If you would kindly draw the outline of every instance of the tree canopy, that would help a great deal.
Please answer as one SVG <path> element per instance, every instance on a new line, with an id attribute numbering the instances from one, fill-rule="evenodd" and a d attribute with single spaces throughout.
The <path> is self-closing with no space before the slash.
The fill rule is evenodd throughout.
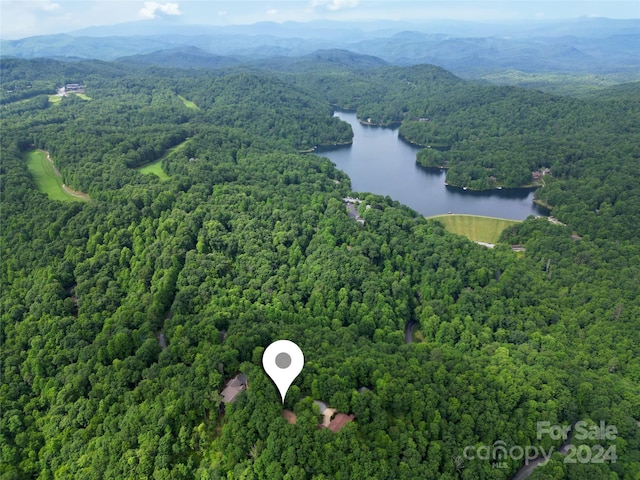
<path id="1" fill-rule="evenodd" d="M 578 101 L 521 89 L 470 84 L 435 66 L 398 67 L 333 65 L 185 70 L 101 62 L 2 59 L 2 81 L 31 85 L 31 95 L 2 92 L 2 196 L 0 464 L 3 479 L 95 478 L 248 479 L 457 479 L 511 478 L 523 461 L 510 458 L 500 470 L 489 462 L 462 458 L 465 445 L 560 446 L 561 441 L 537 440 L 537 421 L 573 425 L 579 420 L 616 425 L 616 462 L 570 466 L 558 455 L 530 478 L 632 478 L 640 472 L 640 296 L 640 244 L 638 237 L 638 105 L 624 102 L 625 95 Z M 342 199 L 352 193 L 348 178 L 326 159 L 300 151 L 351 141 L 350 127 L 332 116 L 332 105 L 357 110 L 360 118 L 375 123 L 401 123 L 401 133 L 409 140 L 451 148 L 419 159 L 447 158 L 452 179 L 476 167 L 506 183 L 520 184 L 533 167 L 550 166 L 553 177 L 539 193 L 566 226 L 532 218 L 505 231 L 502 244 L 491 250 L 446 232 L 441 225 L 388 198 L 365 193 L 359 212 L 366 224 L 351 219 Z M 307 359 L 283 406 L 298 414 L 295 426 L 284 420 L 278 391 L 260 368 L 263 348 L 281 337 L 297 342 Z M 35 188 L 24 159 L 32 149 L 48 150 L 67 185 L 91 195 L 90 203 L 54 202 Z M 320 428 L 315 398 L 356 417 L 338 433 Z M 220 390 L 238 372 L 246 373 L 250 387 L 222 411 Z M 54 105 L 47 100 L 58 86 L 82 80 L 91 101 L 70 95 Z M 138 167 L 160 159 L 168 181 L 140 173 Z M 414 341 L 405 343 L 405 327 L 412 321 L 418 326 Z M 507 244 L 523 244 L 526 254 L 517 257 Z"/>

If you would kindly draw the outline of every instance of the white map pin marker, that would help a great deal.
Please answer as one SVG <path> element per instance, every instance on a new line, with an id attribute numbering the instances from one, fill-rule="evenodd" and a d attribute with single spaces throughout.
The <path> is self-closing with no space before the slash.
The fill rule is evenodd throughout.
<path id="1" fill-rule="evenodd" d="M 283 404 L 287 392 L 290 386 L 302 370 L 304 363 L 304 356 L 300 348 L 294 343 L 288 340 L 279 340 L 269 345 L 265 350 L 263 354 L 262 361 L 264 370 L 277 386 L 281 395 Z"/>

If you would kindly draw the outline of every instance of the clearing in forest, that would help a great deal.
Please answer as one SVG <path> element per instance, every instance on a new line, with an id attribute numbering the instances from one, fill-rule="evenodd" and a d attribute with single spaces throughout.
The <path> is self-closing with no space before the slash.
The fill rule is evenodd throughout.
<path id="1" fill-rule="evenodd" d="M 170 178 L 168 174 L 162 169 L 162 161 L 171 153 L 179 149 L 184 147 L 188 141 L 188 139 L 173 147 L 168 149 L 162 157 L 152 162 L 136 168 L 140 173 L 148 175 L 151 174 L 156 175 L 161 181 L 165 181 Z"/>
<path id="2" fill-rule="evenodd" d="M 63 184 L 61 175 L 54 165 L 49 155 L 49 153 L 43 150 L 33 150 L 28 152 L 26 157 L 27 163 L 27 167 L 33 178 L 37 188 L 40 192 L 45 193 L 51 200 L 68 201 L 90 201 L 89 195 L 76 191 Z"/>
<path id="3" fill-rule="evenodd" d="M 164 171 L 161 164 L 162 158 L 153 162 L 138 168 L 139 172 L 146 175 L 152 174 L 158 177 L 161 181 L 165 181 L 170 178 Z"/>
<path id="4" fill-rule="evenodd" d="M 472 215 L 460 214 L 447 214 L 430 217 L 428 219 L 433 219 L 442 223 L 447 231 L 464 236 L 475 242 L 483 242 L 493 244 L 497 243 L 504 229 L 519 222 L 520 221 L 500 218 Z"/>
<path id="5" fill-rule="evenodd" d="M 178 96 L 185 106 L 188 108 L 196 110 L 199 110 L 199 107 L 193 102 L 188 100 L 184 97 L 182 95 L 178 95 Z"/>
<path id="6" fill-rule="evenodd" d="M 67 95 L 56 94 L 48 95 L 49 103 L 54 104 L 59 104 L 64 96 L 66 96 Z M 73 93 L 73 95 L 75 95 L 80 98 L 86 101 L 92 100 L 90 99 L 92 98 L 83 93 Z"/>

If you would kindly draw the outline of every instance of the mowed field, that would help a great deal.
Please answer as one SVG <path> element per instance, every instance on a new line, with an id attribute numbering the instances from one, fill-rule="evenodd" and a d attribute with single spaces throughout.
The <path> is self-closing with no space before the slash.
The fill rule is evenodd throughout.
<path id="1" fill-rule="evenodd" d="M 199 110 L 199 107 L 193 102 L 188 100 L 184 97 L 180 95 L 178 95 L 178 96 L 185 106 L 188 108 L 196 110 Z"/>
<path id="2" fill-rule="evenodd" d="M 55 94 L 51 95 L 49 95 L 49 103 L 58 105 L 62 100 L 63 97 L 59 95 Z M 81 93 L 74 93 L 76 94 L 72 94 L 82 99 L 87 101 L 92 100 L 90 99 L 92 98 L 85 94 Z"/>
<path id="3" fill-rule="evenodd" d="M 441 222 L 447 231 L 465 236 L 471 240 L 495 244 L 499 239 L 501 234 L 504 229 L 519 222 L 520 221 L 498 218 L 472 215 L 456 214 L 447 214 L 428 218 Z"/>
<path id="4" fill-rule="evenodd" d="M 168 180 L 169 176 L 163 170 L 161 165 L 162 159 L 158 160 L 139 168 L 138 170 L 140 173 L 148 175 L 151 174 L 155 175 L 162 181 Z"/>
<path id="5" fill-rule="evenodd" d="M 188 139 L 171 148 L 169 148 L 163 156 L 157 160 L 142 166 L 136 168 L 140 173 L 148 175 L 151 174 L 156 175 L 161 181 L 165 181 L 170 178 L 168 174 L 163 170 L 161 165 L 163 160 L 171 153 L 177 150 L 182 148 L 186 145 L 189 140 Z"/>
<path id="6" fill-rule="evenodd" d="M 27 153 L 26 159 L 27 161 L 27 167 L 33 178 L 37 188 L 40 192 L 45 193 L 51 200 L 68 201 L 85 201 L 89 198 L 83 198 L 84 194 L 74 195 L 64 190 L 61 176 L 54 167 L 53 163 L 48 160 L 46 151 L 40 150 L 34 150 Z"/>

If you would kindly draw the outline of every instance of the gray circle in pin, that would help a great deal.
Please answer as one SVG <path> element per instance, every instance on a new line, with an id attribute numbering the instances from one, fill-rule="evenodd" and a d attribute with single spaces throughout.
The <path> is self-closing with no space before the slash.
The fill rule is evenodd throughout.
<path id="1" fill-rule="evenodd" d="M 283 369 L 288 368 L 291 364 L 291 358 L 289 354 L 284 352 L 281 352 L 276 356 L 275 361 L 276 365 L 280 368 Z"/>

